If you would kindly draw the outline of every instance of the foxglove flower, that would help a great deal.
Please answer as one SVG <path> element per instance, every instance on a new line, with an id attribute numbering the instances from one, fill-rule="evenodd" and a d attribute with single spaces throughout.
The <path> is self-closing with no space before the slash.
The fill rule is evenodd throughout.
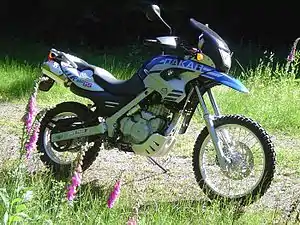
<path id="1" fill-rule="evenodd" d="M 291 52 L 290 53 L 287 58 L 287 59 L 289 62 L 293 62 L 295 59 L 296 48 L 292 48 Z"/>
<path id="2" fill-rule="evenodd" d="M 118 180 L 114 186 L 113 191 L 111 193 L 107 202 L 108 206 L 108 208 L 112 208 L 114 205 L 120 194 L 121 186 L 121 182 L 119 179 L 119 182 Z"/>
<path id="3" fill-rule="evenodd" d="M 67 198 L 70 203 L 73 199 L 74 199 L 77 192 L 77 187 L 81 184 L 82 176 L 82 165 L 84 157 L 85 151 L 84 152 L 85 147 L 81 147 L 83 148 L 83 151 L 79 153 L 78 157 L 76 161 L 77 163 L 77 165 L 75 169 L 71 180 L 71 184 L 68 186 L 67 190 Z"/>
<path id="4" fill-rule="evenodd" d="M 137 221 L 133 218 L 131 218 L 127 221 L 127 225 L 137 225 Z"/>
<path id="5" fill-rule="evenodd" d="M 298 38 L 294 41 L 293 46 L 290 53 L 287 58 L 287 59 L 289 62 L 293 62 L 295 59 L 296 50 L 299 40 L 300 42 L 300 37 Z"/>
<path id="6" fill-rule="evenodd" d="M 71 201 L 75 198 L 76 190 L 76 186 L 75 186 L 72 184 L 68 186 L 67 198 L 70 202 Z"/>
<path id="7" fill-rule="evenodd" d="M 25 145 L 26 153 L 26 158 L 29 159 L 33 150 L 36 148 L 36 144 L 38 139 L 39 134 L 40 124 L 41 123 L 37 122 L 31 135 L 29 139 Z"/>
<path id="8" fill-rule="evenodd" d="M 71 201 L 74 199 L 77 192 L 76 189 L 81 183 L 81 174 L 79 172 L 75 171 L 73 176 L 71 180 L 72 180 L 71 185 L 68 186 L 67 198 L 70 202 Z"/>
<path id="9" fill-rule="evenodd" d="M 31 133 L 30 132 L 35 119 L 35 117 L 37 113 L 37 105 L 36 101 L 37 91 L 38 90 L 36 87 L 34 92 L 30 97 L 27 106 L 27 112 L 24 118 L 25 119 L 25 123 L 27 134 Z"/>
<path id="10" fill-rule="evenodd" d="M 74 186 L 79 186 L 81 183 L 81 177 L 79 173 L 75 171 L 74 176 L 72 178 L 72 184 L 76 185 Z"/>
<path id="11" fill-rule="evenodd" d="M 33 124 L 37 111 L 36 104 L 36 100 L 35 95 L 32 95 L 30 98 L 28 105 L 27 113 L 26 118 L 26 129 L 28 134 L 29 134 Z"/>
<path id="12" fill-rule="evenodd" d="M 28 101 L 26 108 L 26 113 L 23 117 L 22 119 L 25 124 L 26 130 L 28 135 L 30 132 L 32 127 L 35 120 L 35 118 L 37 114 L 37 104 L 36 100 L 38 91 L 38 89 L 40 82 L 46 79 L 47 78 L 41 77 L 35 81 L 33 92 Z"/>

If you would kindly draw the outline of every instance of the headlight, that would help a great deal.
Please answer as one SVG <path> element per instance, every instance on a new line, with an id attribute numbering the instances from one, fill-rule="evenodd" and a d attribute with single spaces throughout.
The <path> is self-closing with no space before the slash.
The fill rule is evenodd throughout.
<path id="1" fill-rule="evenodd" d="M 226 67 L 231 68 L 231 57 L 230 53 L 229 53 L 226 51 L 220 48 L 219 47 L 219 51 L 221 55 L 223 62 Z"/>

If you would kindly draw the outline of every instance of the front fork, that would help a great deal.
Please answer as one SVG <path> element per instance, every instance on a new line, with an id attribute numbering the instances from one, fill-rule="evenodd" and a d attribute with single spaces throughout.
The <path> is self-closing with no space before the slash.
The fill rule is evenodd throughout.
<path id="1" fill-rule="evenodd" d="M 195 86 L 195 88 L 203 114 L 203 117 L 212 140 L 217 156 L 220 167 L 224 170 L 226 170 L 226 168 L 230 162 L 230 159 L 226 157 L 222 148 L 221 149 L 220 141 L 215 129 L 213 120 L 214 120 L 213 116 L 211 115 L 210 115 L 203 97 L 200 91 L 198 86 Z M 216 116 L 220 116 L 220 111 L 213 95 L 210 88 L 207 91 L 209 99 L 212 105 L 214 112 Z"/>

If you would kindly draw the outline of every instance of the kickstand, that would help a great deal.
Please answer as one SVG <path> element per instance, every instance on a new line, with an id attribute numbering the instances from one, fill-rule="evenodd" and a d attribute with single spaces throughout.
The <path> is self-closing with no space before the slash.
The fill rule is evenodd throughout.
<path id="1" fill-rule="evenodd" d="M 153 157 L 147 157 L 149 160 L 150 161 L 154 164 L 158 166 L 158 167 L 164 171 L 164 173 L 167 173 L 168 172 L 167 169 L 166 169 L 152 158 Z"/>

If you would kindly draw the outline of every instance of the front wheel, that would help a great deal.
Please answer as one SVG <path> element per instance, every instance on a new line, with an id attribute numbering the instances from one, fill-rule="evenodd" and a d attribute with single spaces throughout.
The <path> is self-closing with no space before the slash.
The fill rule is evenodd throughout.
<path id="1" fill-rule="evenodd" d="M 193 154 L 193 167 L 196 179 L 200 187 L 210 199 L 231 200 L 237 200 L 244 204 L 251 203 L 264 194 L 270 185 L 274 175 L 275 169 L 275 156 L 274 147 L 269 136 L 266 132 L 259 124 L 248 118 L 237 115 L 221 116 L 214 121 L 214 126 L 222 149 L 230 161 L 224 171 L 219 165 L 215 150 L 209 133 L 206 127 L 202 130 L 195 143 Z"/>

